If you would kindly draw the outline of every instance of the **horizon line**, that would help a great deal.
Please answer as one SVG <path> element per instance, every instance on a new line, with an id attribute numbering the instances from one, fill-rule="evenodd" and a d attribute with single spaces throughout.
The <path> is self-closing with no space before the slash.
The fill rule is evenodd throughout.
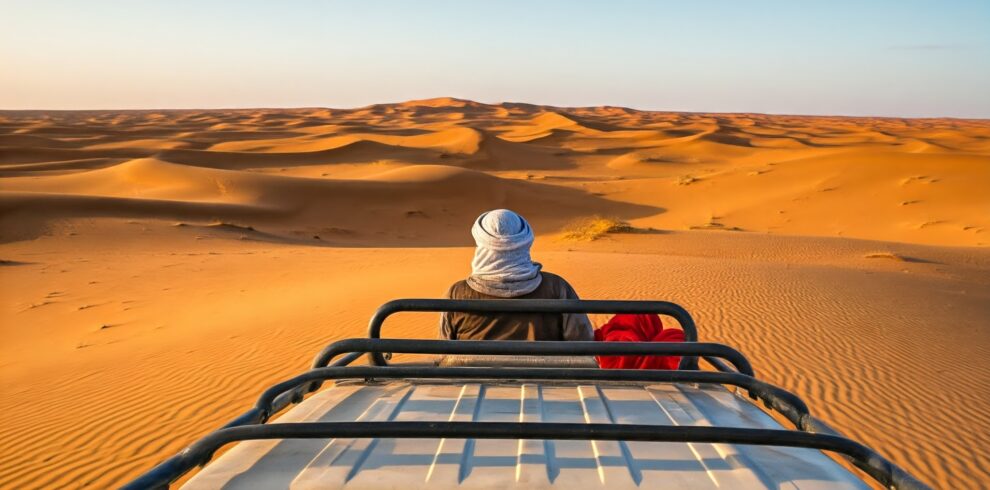
<path id="1" fill-rule="evenodd" d="M 291 106 L 232 106 L 210 107 L 159 107 L 137 108 L 87 108 L 57 109 L 47 108 L 13 109 L 0 108 L 0 113 L 29 112 L 122 112 L 213 111 L 285 110 L 298 110 L 315 109 L 353 111 L 378 106 L 393 106 L 421 102 L 448 100 L 494 107 L 508 105 L 527 105 L 536 107 L 568 110 L 577 109 L 597 109 L 612 108 L 644 113 L 726 115 L 787 116 L 794 117 L 827 117 L 885 119 L 948 119 L 966 121 L 990 121 L 990 115 L 983 117 L 878 115 L 861 115 L 814 113 L 766 112 L 752 111 L 704 111 L 653 109 L 642 109 L 626 106 L 606 104 L 568 106 L 515 101 L 483 102 L 471 99 L 449 96 L 437 96 L 439 97 L 417 98 L 400 101 L 382 102 L 350 107 L 337 107 L 313 105 Z"/>

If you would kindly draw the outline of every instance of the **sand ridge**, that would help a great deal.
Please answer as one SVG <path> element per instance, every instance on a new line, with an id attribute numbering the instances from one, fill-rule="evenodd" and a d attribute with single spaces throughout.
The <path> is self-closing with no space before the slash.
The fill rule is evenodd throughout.
<path id="1" fill-rule="evenodd" d="M 489 104 L 441 98 L 347 110 L 329 109 L 200 111 L 52 112 L 0 112 L 0 175 L 4 175 L 3 190 L 36 192 L 59 185 L 58 174 L 120 167 L 143 181 L 133 162 L 155 161 L 226 171 L 278 174 L 331 180 L 344 176 L 357 189 L 363 176 L 400 166 L 439 165 L 475 170 L 517 180 L 538 179 L 589 194 L 590 208 L 609 208 L 603 201 L 619 202 L 606 210 L 655 228 L 686 229 L 707 225 L 714 218 L 729 228 L 778 234 L 840 236 L 945 245 L 986 246 L 990 203 L 985 190 L 990 178 L 990 124 L 979 120 L 854 118 L 645 112 L 621 108 L 561 108 L 523 104 Z M 120 196 L 125 190 L 117 178 L 89 189 L 74 188 L 73 194 Z M 452 204 L 459 198 L 439 192 L 430 196 Z M 148 174 L 156 174 L 151 165 L 143 165 Z M 241 205 L 259 204 L 245 197 Z M 512 199 L 503 199 L 505 206 L 517 205 Z M 228 196 L 210 199 L 229 203 Z M 324 220 L 336 218 L 326 209 Z"/>
<path id="2" fill-rule="evenodd" d="M 535 254 L 548 270 L 564 275 L 584 298 L 663 299 L 679 302 L 695 315 L 704 339 L 734 345 L 751 357 L 760 376 L 804 396 L 815 413 L 940 487 L 981 488 L 990 480 L 990 460 L 971 449 L 990 445 L 990 378 L 981 367 L 990 352 L 990 122 L 977 120 L 820 117 L 649 112 L 617 107 L 562 108 L 520 103 L 491 104 L 444 98 L 349 108 L 160 111 L 0 111 L 0 411 L 0 488 L 105 488 L 122 483 L 243 411 L 267 385 L 305 369 L 315 352 L 334 339 L 364 335 L 368 317 L 379 304 L 397 297 L 435 297 L 469 272 L 472 220 L 483 210 L 506 206 L 527 215 L 538 235 Z M 386 326 L 389 336 L 432 338 L 437 324 L 433 315 L 399 315 Z M 626 224 L 593 240 L 567 231 L 593 214 Z"/>

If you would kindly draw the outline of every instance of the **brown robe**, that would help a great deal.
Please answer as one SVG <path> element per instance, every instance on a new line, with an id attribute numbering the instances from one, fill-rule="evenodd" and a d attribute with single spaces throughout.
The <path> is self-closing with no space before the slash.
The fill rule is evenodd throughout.
<path id="1" fill-rule="evenodd" d="M 586 314 L 532 314 L 504 313 L 474 314 L 455 312 L 445 312 L 441 314 L 440 338 L 454 340 L 538 340 L 542 341 L 579 340 L 589 341 L 594 340 L 593 328 Z M 562 277 L 546 272 L 541 272 L 542 280 L 537 289 L 525 295 L 519 296 L 513 299 L 579 299 L 573 288 Z M 504 299 L 475 291 L 463 280 L 452 285 L 445 296 L 451 299 Z"/>

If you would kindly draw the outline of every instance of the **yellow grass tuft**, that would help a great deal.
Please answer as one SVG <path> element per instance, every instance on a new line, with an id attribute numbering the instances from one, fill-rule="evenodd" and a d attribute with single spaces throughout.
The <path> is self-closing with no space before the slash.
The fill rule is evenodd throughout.
<path id="1" fill-rule="evenodd" d="M 594 215 L 574 222 L 566 228 L 564 233 L 563 238 L 567 240 L 580 241 L 593 241 L 603 237 L 608 234 L 613 233 L 628 233 L 636 230 L 629 223 L 614 217 L 607 217 L 598 215 Z"/>
<path id="2" fill-rule="evenodd" d="M 906 258 L 899 255 L 895 253 L 887 252 L 879 252 L 867 254 L 863 257 L 870 259 L 888 259 L 898 261 L 906 261 Z"/>

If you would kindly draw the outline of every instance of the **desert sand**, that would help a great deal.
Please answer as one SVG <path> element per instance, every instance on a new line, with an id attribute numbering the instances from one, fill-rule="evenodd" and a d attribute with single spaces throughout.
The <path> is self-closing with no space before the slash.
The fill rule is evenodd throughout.
<path id="1" fill-rule="evenodd" d="M 538 234 L 534 258 L 569 280 L 584 298 L 663 299 L 678 302 L 694 314 L 703 339 L 733 345 L 749 355 L 759 376 L 802 395 L 819 416 L 940 488 L 978 488 L 990 485 L 990 406 L 990 125 L 986 120 L 858 118 L 645 112 L 616 107 L 564 108 L 509 103 L 490 105 L 455 99 L 435 99 L 348 109 L 31 112 L 0 112 L 0 488 L 103 488 L 121 484 L 243 411 L 267 385 L 304 370 L 320 347 L 336 339 L 363 335 L 374 307 L 396 297 L 437 297 L 470 272 L 471 222 L 482 211 L 506 206 L 527 216 Z M 386 324 L 386 336 L 433 338 L 435 315 L 403 314 Z"/>

